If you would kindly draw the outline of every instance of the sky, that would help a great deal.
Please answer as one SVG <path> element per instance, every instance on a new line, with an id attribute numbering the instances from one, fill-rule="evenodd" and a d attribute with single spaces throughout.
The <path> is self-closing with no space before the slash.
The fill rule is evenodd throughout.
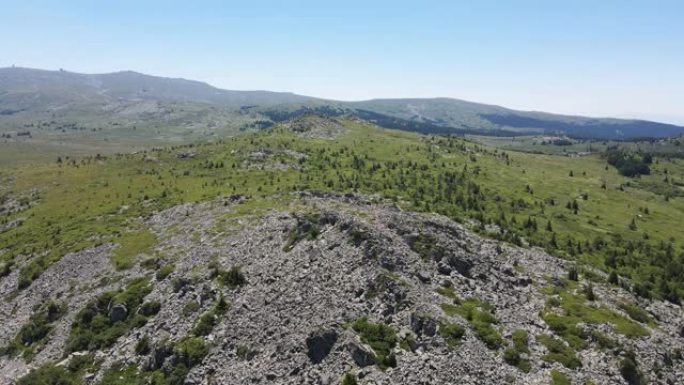
<path id="1" fill-rule="evenodd" d="M 360 100 L 383 97 L 451 97 L 519 109 L 583 115 L 639 118 L 684 124 L 684 1 L 580 0 L 375 1 L 371 0 L 317 1 L 220 1 L 68 0 L 58 1 L 2 0 L 0 19 L 0 67 L 13 66 L 98 73 L 132 70 L 154 75 L 202 80 L 221 88 L 243 90 L 259 89 L 290 92 L 339 100 Z"/>

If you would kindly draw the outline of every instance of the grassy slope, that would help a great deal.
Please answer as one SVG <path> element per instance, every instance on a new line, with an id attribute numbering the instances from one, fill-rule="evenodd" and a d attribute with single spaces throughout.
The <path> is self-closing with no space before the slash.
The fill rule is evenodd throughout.
<path id="1" fill-rule="evenodd" d="M 47 163 L 30 167 L 6 168 L 0 171 L 0 180 L 9 185 L 7 177 L 15 176 L 9 197 L 18 197 L 35 188 L 39 197 L 31 208 L 0 218 L 0 223 L 25 217 L 25 224 L 0 234 L 0 260 L 9 261 L 21 255 L 32 255 L 32 264 L 22 268 L 22 276 L 27 284 L 51 262 L 59 259 L 64 253 L 102 242 L 125 243 L 120 237 L 130 229 L 140 230 L 144 228 L 139 218 L 156 210 L 189 201 L 199 201 L 232 194 L 241 194 L 253 197 L 246 207 L 267 208 L 277 204 L 277 200 L 263 198 L 279 194 L 286 200 L 289 192 L 308 189 L 378 193 L 411 209 L 437 211 L 461 220 L 465 217 L 481 217 L 480 206 L 486 220 L 497 220 L 503 214 L 506 218 L 505 227 L 537 244 L 547 245 L 552 234 L 543 229 L 550 219 L 559 244 L 556 254 L 569 256 L 564 247 L 567 238 L 582 242 L 612 233 L 637 241 L 647 233 L 653 243 L 674 239 L 675 251 L 679 255 L 684 240 L 678 228 L 684 211 L 684 198 L 674 198 L 666 202 L 664 197 L 635 187 L 617 188 L 630 182 L 596 156 L 573 158 L 517 153 L 505 155 L 500 151 L 456 139 L 425 138 L 409 133 L 378 129 L 358 122 L 344 121 L 351 130 L 335 140 L 303 139 L 281 129 L 227 139 L 219 143 L 155 151 L 144 154 L 114 156 L 107 159 L 84 158 L 73 164 Z M 644 280 L 660 271 L 639 267 L 651 263 L 648 257 L 637 253 L 629 256 L 635 260 L 617 268 L 621 274 Z M 651 176 L 643 180 L 662 184 L 663 169 L 667 167 L 671 179 L 684 180 L 684 162 L 660 160 Z M 308 154 L 304 163 L 283 153 L 265 161 L 254 160 L 249 153 L 265 148 L 277 151 L 286 149 Z M 604 268 L 604 254 L 585 250 L 575 257 Z M 538 231 L 525 232 L 521 225 L 530 215 L 538 222 Z M 179 159 L 176 155 L 178 151 L 197 152 L 195 159 Z M 575 198 L 580 209 L 576 215 L 564 206 Z M 459 195 L 476 201 L 475 205 L 457 203 Z M 629 223 L 636 217 L 637 230 L 629 230 Z M 555 206 L 544 204 L 550 197 L 557 202 Z M 527 202 L 512 209 L 511 201 Z M 621 247 L 624 241 L 615 241 L 611 247 Z M 639 212 L 642 207 L 648 207 L 650 215 Z M 589 200 L 580 199 L 582 193 L 588 193 Z M 148 241 L 140 249 L 149 249 Z M 130 259 L 136 250 L 128 250 Z M 381 166 L 373 172 L 373 164 Z"/>
<path id="2" fill-rule="evenodd" d="M 616 146 L 634 151 L 640 151 L 658 154 L 681 154 L 683 150 L 682 145 L 683 141 L 681 137 L 657 140 L 651 142 L 647 141 L 611 141 L 567 139 L 572 143 L 564 146 L 549 143 L 541 144 L 549 141 L 556 137 L 550 136 L 528 136 L 504 137 L 473 135 L 467 135 L 467 138 L 479 143 L 489 146 L 507 150 L 534 153 L 539 153 L 555 155 L 566 155 L 580 153 L 597 153 L 605 151 L 610 146 Z"/>

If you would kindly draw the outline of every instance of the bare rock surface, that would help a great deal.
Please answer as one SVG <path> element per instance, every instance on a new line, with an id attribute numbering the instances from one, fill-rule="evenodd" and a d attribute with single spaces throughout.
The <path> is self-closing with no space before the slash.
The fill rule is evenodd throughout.
<path id="1" fill-rule="evenodd" d="M 566 276 L 570 264 L 538 249 L 519 248 L 480 237 L 450 219 L 438 215 L 410 213 L 360 196 L 315 195 L 299 197 L 289 206 L 251 217 L 233 214 L 244 200 L 238 196 L 205 203 L 180 205 L 154 215 L 146 221 L 159 240 L 155 248 L 161 264 L 174 264 L 173 273 L 158 280 L 150 270 L 138 267 L 122 272 L 115 271 L 110 262 L 111 244 L 64 256 L 28 288 L 16 293 L 16 273 L 0 279 L 0 341 L 9 341 L 29 318 L 37 304 L 50 298 L 59 299 L 68 304 L 68 313 L 54 327 L 45 346 L 28 362 L 20 358 L 0 358 L 0 383 L 11 384 L 32 367 L 65 358 L 64 348 L 75 314 L 100 293 L 122 286 L 130 277 L 151 276 L 152 290 L 145 300 L 160 302 L 161 310 L 145 324 L 126 333 L 111 346 L 98 352 L 99 368 L 88 380 L 94 384 L 106 369 L 118 362 L 154 369 L 163 367 L 171 354 L 163 345 L 186 337 L 202 315 L 222 296 L 229 305 L 205 339 L 210 349 L 199 365 L 193 366 L 185 381 L 189 384 L 338 384 L 345 373 L 355 373 L 360 384 L 548 384 L 552 368 L 563 372 L 575 383 L 626 384 L 619 371 L 620 356 L 610 349 L 602 349 L 592 344 L 576 353 L 583 366 L 573 370 L 543 359 L 548 350 L 536 337 L 555 334 L 540 316 L 550 296 L 544 289 Z M 653 316 L 654 324 L 641 325 L 650 334 L 637 338 L 626 338 L 608 324 L 588 325 L 635 352 L 640 369 L 649 383 L 675 384 L 684 376 L 682 307 L 659 301 L 639 302 Z M 452 301 L 440 292 L 447 288 L 461 299 L 474 298 L 490 305 L 498 322 L 493 326 L 503 338 L 503 346 L 493 349 L 484 344 L 466 318 L 445 313 L 443 305 Z M 397 366 L 380 369 L 377 352 L 350 326 L 361 317 L 392 327 L 401 342 L 392 347 Z M 503 353 L 515 330 L 526 330 L 529 336 L 529 373 L 505 362 Z M 638 301 L 630 293 L 618 287 L 596 283 L 594 288 L 597 298 L 594 304 L 624 315 L 618 304 L 620 300 Z M 235 288 L 222 285 L 212 278 L 211 267 L 217 265 L 226 270 L 239 266 L 247 282 Z M 442 331 L 445 324 L 461 325 L 465 333 L 456 345 L 448 344 Z M 133 347 L 145 335 L 153 347 L 148 354 L 136 355 Z M 126 317 L 126 307 L 112 307 L 109 317 Z M 197 310 L 188 313 L 189 303 Z"/>

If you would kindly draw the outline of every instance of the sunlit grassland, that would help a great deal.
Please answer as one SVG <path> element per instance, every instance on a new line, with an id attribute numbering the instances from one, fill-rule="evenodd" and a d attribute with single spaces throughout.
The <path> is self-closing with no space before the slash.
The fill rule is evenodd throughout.
<path id="1" fill-rule="evenodd" d="M 292 191 L 310 190 L 377 194 L 407 209 L 438 212 L 460 221 L 473 218 L 499 224 L 510 234 L 517 234 L 533 244 L 548 247 L 553 236 L 558 244 L 552 251 L 559 256 L 577 259 L 605 269 L 605 253 L 586 249 L 569 252 L 565 246 L 567 241 L 584 246 L 602 237 L 614 247 L 624 247 L 624 241 L 674 242 L 675 247 L 681 247 L 682 236 L 679 229 L 684 211 L 684 199 L 677 197 L 666 200 L 664 196 L 639 187 L 639 183 L 663 184 L 665 167 L 671 180 L 684 180 L 684 165 L 678 160 L 657 159 L 652 174 L 636 182 L 620 175 L 597 155 L 577 158 L 508 152 L 454 138 L 424 137 L 410 133 L 381 129 L 362 122 L 346 120 L 347 132 L 335 139 L 304 139 L 285 129 L 278 128 L 209 143 L 150 151 L 133 155 L 114 155 L 103 158 L 92 157 L 49 162 L 29 167 L 4 168 L 1 177 L 15 177 L 9 197 L 31 190 L 38 190 L 39 198 L 30 208 L 0 218 L 4 222 L 23 217 L 24 223 L 0 234 L 0 259 L 10 261 L 19 256 L 30 256 L 32 263 L 21 268 L 26 285 L 50 264 L 69 252 L 105 242 L 116 243 L 114 260 L 123 267 L 130 266 L 138 252 L 151 250 L 153 242 L 150 238 L 128 240 L 138 232 L 145 233 L 144 218 L 156 211 L 186 202 L 196 202 L 237 194 L 247 197 L 247 201 L 224 219 L 285 206 Z M 614 267 L 622 276 L 642 280 L 651 279 L 662 267 L 655 268 L 650 256 L 632 252 L 628 258 L 636 259 Z M 537 222 L 536 231 L 522 225 L 530 218 Z M 508 240 L 512 238 L 481 228 L 481 232 Z M 565 205 L 577 201 L 577 214 Z M 252 156 L 256 151 L 269 154 L 261 158 Z M 303 154 L 305 159 L 294 157 L 292 153 Z M 178 153 L 191 154 L 182 159 Z M 550 220 L 552 231 L 545 229 Z"/>

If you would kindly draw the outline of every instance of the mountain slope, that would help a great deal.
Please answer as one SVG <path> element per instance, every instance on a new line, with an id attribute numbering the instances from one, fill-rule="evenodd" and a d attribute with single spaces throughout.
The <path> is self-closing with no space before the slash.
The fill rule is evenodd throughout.
<path id="1" fill-rule="evenodd" d="M 198 129 L 214 131 L 213 127 L 228 126 L 226 130 L 218 130 L 217 135 L 235 134 L 238 130 L 264 126 L 262 120 L 281 121 L 312 111 L 327 113 L 352 115 L 375 122 L 386 127 L 426 133 L 480 134 L 491 135 L 516 135 L 534 133 L 552 133 L 584 138 L 625 139 L 640 137 L 667 137 L 683 133 L 684 127 L 661 123 L 633 120 L 589 118 L 510 110 L 506 108 L 446 98 L 422 99 L 383 99 L 355 102 L 342 102 L 319 99 L 292 94 L 261 91 L 234 91 L 222 90 L 203 83 L 181 79 L 161 78 L 128 71 L 101 75 L 88 75 L 59 71 L 47 71 L 18 68 L 0 68 L 0 132 L 19 132 L 28 125 L 47 124 L 53 129 L 59 129 L 64 125 L 81 124 L 87 129 L 99 129 L 116 123 L 121 126 L 115 132 L 137 125 L 170 126 L 176 137 L 194 137 L 190 131 Z M 133 134 L 147 140 L 152 134 L 141 131 Z"/>
<path id="2" fill-rule="evenodd" d="M 506 152 L 453 137 L 430 137 L 380 128 L 357 119 L 309 116 L 264 130 L 215 142 L 112 156 L 96 156 L 0 170 L 0 297 L 0 381 L 23 385 L 49 383 L 104 385 L 204 383 L 338 383 L 348 374 L 362 384 L 417 383 L 546 383 L 563 378 L 572 383 L 674 383 L 684 368 L 681 305 L 684 294 L 684 242 L 680 229 L 684 206 L 684 163 L 679 159 L 655 155 L 651 173 L 637 180 L 621 176 L 599 156 L 571 158 Z"/>
<path id="3" fill-rule="evenodd" d="M 479 130 L 484 134 L 500 131 L 508 131 L 519 134 L 542 133 L 556 133 L 578 138 L 623 139 L 645 137 L 669 137 L 682 133 L 684 128 L 674 125 L 638 120 L 591 118 L 536 112 L 516 111 L 502 107 L 446 98 L 436 98 L 434 99 L 382 99 L 351 103 L 353 107 L 408 120 L 469 131 L 468 133 Z"/>
<path id="4" fill-rule="evenodd" d="M 32 361 L 38 365 L 61 359 L 64 349 L 74 342 L 73 326 L 94 296 L 123 287 L 131 281 L 145 276 L 152 288 L 144 298 L 144 304 L 158 303 L 158 313 L 146 316 L 146 322 L 122 335 L 110 346 L 95 349 L 99 364 L 88 370 L 96 381 L 134 374 L 135 378 L 165 378 L 168 382 L 185 361 L 189 365 L 184 384 L 202 384 L 210 378 L 217 383 L 243 384 L 264 383 L 317 383 L 338 384 L 346 373 L 361 378 L 360 383 L 414 383 L 447 384 L 460 377 L 460 383 L 548 383 L 554 371 L 576 382 L 618 383 L 622 356 L 615 356 L 593 341 L 577 352 L 567 348 L 553 356 L 548 346 L 564 343 L 555 334 L 550 316 L 568 304 L 548 305 L 546 290 L 556 290 L 560 298 L 585 312 L 596 307 L 611 322 L 587 324 L 585 332 L 637 352 L 638 369 L 649 375 L 663 360 L 662 356 L 684 346 L 676 323 L 641 324 L 631 319 L 619 306 L 633 297 L 622 289 L 596 284 L 593 289 L 598 299 L 587 301 L 576 283 L 563 281 L 571 265 L 539 251 L 506 246 L 480 238 L 445 217 L 407 213 L 358 197 L 326 196 L 301 198 L 292 203 L 293 215 L 277 211 L 252 220 L 247 228 L 227 222 L 219 235 L 212 231 L 222 217 L 240 211 L 241 201 L 227 203 L 222 200 L 174 207 L 155 214 L 146 222 L 160 241 L 154 253 L 164 256 L 151 266 L 174 266 L 170 274 L 138 268 L 123 272 L 121 281 L 99 284 L 115 273 L 108 260 L 113 248 L 108 245 L 65 256 L 31 286 L 2 308 L 16 308 L 13 318 L 3 318 L 3 337 L 10 340 L 40 304 L 41 293 L 66 302 L 67 313 L 55 323 L 53 335 Z M 20 358 L 0 360 L 3 376 L 10 381 L 24 374 L 28 368 Z M 648 308 L 658 320 L 676 320 L 676 309 L 654 302 Z M 218 276 L 237 265 L 245 280 L 237 286 L 225 285 Z M 318 227 L 321 234 L 292 242 L 290 234 L 313 226 Z M 674 371 L 683 368 L 679 359 L 660 379 L 673 380 Z M 15 282 L 12 275 L 3 282 L 0 292 L 7 296 Z M 423 255 L 421 238 L 434 241 L 428 256 Z M 190 340 L 196 350 L 190 362 L 183 347 Z M 71 292 L 67 281 L 78 280 L 82 294 Z M 143 338 L 150 352 L 134 353 Z M 86 353 L 70 354 L 67 362 L 77 362 Z M 78 371 L 63 370 L 65 376 L 78 377 Z M 470 305 L 473 319 L 461 312 Z M 381 326 L 385 336 L 372 333 Z M 225 300 L 225 310 L 215 310 Z M 313 212 L 300 207 L 317 207 Z"/>
<path id="5" fill-rule="evenodd" d="M 106 74 L 81 74 L 62 71 L 48 71 L 20 68 L 2 68 L 0 72 L 0 90 L 2 90 L 1 104 L 10 103 L 15 97 L 17 106 L 24 110 L 38 110 L 42 108 L 50 108 L 57 109 L 70 103 L 111 101 L 120 99 L 129 100 L 154 100 L 162 102 L 183 102 L 213 104 L 231 107 L 238 107 L 249 104 L 268 105 L 308 101 L 310 98 L 289 93 L 281 93 L 265 91 L 231 91 L 218 89 L 205 83 L 183 79 L 156 77 L 128 71 Z"/>

